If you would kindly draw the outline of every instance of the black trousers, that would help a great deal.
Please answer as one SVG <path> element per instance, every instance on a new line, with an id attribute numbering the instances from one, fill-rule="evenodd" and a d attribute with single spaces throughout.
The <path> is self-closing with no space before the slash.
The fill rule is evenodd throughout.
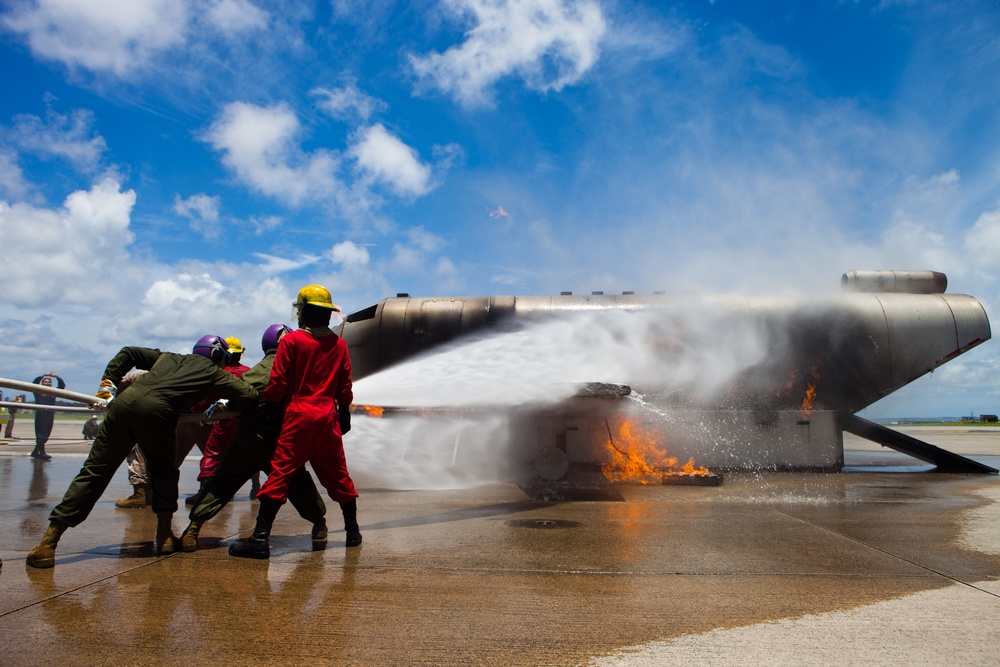
<path id="1" fill-rule="evenodd" d="M 213 477 L 208 480 L 199 501 L 190 511 L 190 520 L 204 522 L 217 515 L 236 493 L 257 472 L 270 472 L 270 463 L 275 451 L 277 434 L 265 431 L 258 413 L 252 412 L 241 417 L 240 429 L 221 460 Z M 303 518 L 313 523 L 324 520 L 326 512 L 326 506 L 308 470 L 303 467 L 296 470 L 290 482 L 288 500 Z"/>

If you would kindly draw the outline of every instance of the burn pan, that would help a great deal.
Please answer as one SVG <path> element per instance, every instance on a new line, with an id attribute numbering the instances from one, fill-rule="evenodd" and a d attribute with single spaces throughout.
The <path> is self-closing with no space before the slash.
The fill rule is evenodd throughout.
<path id="1" fill-rule="evenodd" d="M 675 473 L 668 473 L 663 475 L 662 480 L 662 485 L 685 486 L 721 486 L 723 480 L 722 475 L 713 473 L 697 475 L 693 474 Z"/>

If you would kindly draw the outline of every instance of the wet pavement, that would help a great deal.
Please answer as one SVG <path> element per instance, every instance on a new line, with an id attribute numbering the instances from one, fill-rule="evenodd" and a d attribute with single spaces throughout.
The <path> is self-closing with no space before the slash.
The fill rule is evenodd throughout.
<path id="1" fill-rule="evenodd" d="M 286 506 L 275 521 L 270 562 L 230 558 L 226 547 L 237 535 L 250 533 L 257 504 L 248 499 L 249 486 L 204 530 L 199 552 L 153 556 L 155 517 L 150 510 L 116 510 L 113 501 L 131 492 L 123 466 L 88 521 L 62 536 L 53 570 L 28 569 L 23 559 L 45 531 L 47 516 L 79 469 L 87 446 L 58 422 L 49 462 L 30 459 L 31 442 L 0 443 L 0 625 L 5 665 L 204 664 L 468 665 L 823 665 L 1000 664 L 1000 479 L 996 475 L 939 475 L 915 459 L 848 437 L 845 471 L 840 473 L 726 473 L 721 487 L 615 485 L 614 501 L 536 502 L 511 483 L 448 491 L 390 491 L 359 479 L 363 546 L 346 550 L 343 530 L 332 531 L 326 549 L 312 552 L 308 524 Z M 1000 468 L 1000 429 L 907 429 L 910 435 Z M 197 460 L 191 457 L 180 471 L 182 496 L 196 491 Z M 328 500 L 331 528 L 340 527 L 338 506 Z M 187 522 L 182 509 L 173 522 L 178 534 Z"/>

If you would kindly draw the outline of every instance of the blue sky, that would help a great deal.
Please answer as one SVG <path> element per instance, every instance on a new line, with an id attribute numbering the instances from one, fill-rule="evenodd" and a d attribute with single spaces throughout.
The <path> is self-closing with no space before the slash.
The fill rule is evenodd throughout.
<path id="1" fill-rule="evenodd" d="M 562 291 L 831 291 L 847 269 L 934 269 L 949 275 L 949 291 L 978 296 L 991 316 L 1000 300 L 1000 8 L 993 2 L 649 2 L 502 0 L 266 2 L 257 0 L 19 0 L 0 3 L 0 47 L 6 92 L 0 99 L 0 342 L 5 376 L 26 379 L 53 369 L 78 390 L 90 391 L 111 355 L 126 343 L 184 351 L 206 331 L 242 337 L 256 360 L 258 334 L 271 322 L 287 321 L 297 287 L 315 281 L 329 286 L 345 313 L 401 291 L 419 295 L 544 294 Z M 990 341 L 869 411 L 899 416 L 1000 413 L 1000 358 Z"/>

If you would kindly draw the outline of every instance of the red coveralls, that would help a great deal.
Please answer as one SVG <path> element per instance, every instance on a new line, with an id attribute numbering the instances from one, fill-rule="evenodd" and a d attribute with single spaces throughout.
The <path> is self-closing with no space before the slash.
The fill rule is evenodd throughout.
<path id="1" fill-rule="evenodd" d="M 269 403 L 280 403 L 285 407 L 283 423 L 272 462 L 272 470 L 257 496 L 285 503 L 292 473 L 309 461 L 318 479 L 333 500 L 339 503 L 350 502 L 359 497 L 347 468 L 339 422 L 338 406 L 349 406 L 353 400 L 350 360 L 346 343 L 336 334 L 318 337 L 300 329 L 287 334 L 280 340 L 268 384 L 262 394 Z"/>
<path id="2" fill-rule="evenodd" d="M 205 481 L 213 476 L 222 458 L 239 429 L 240 423 L 238 416 L 214 423 L 205 445 L 200 463 L 200 470 L 197 481 Z M 250 369 L 246 366 L 241 364 L 227 366 L 223 369 L 237 378 L 241 378 L 244 373 Z"/>

